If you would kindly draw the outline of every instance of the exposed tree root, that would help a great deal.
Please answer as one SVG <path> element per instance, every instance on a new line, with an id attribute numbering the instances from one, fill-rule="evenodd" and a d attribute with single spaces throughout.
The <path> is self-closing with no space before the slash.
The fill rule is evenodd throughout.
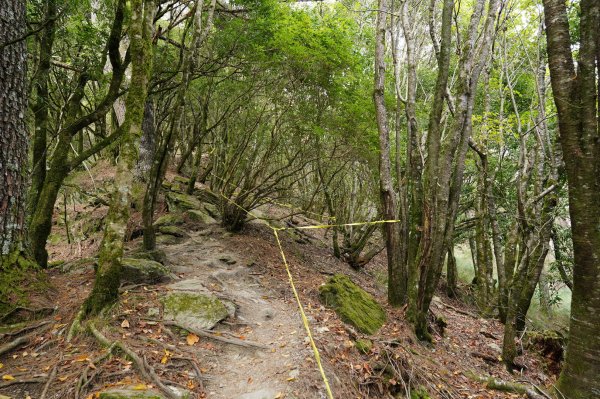
<path id="1" fill-rule="evenodd" d="M 83 305 L 76 315 L 70 327 L 66 337 L 66 343 L 70 343 L 73 338 L 81 328 L 81 322 L 83 319 L 85 314 Z"/>
<path id="2" fill-rule="evenodd" d="M 42 383 L 46 382 L 48 380 L 48 376 L 45 374 L 41 374 L 28 378 L 22 378 L 24 379 L 19 378 L 12 380 L 11 380 L 0 382 L 0 388 L 5 388 L 14 385 L 19 384 Z"/>
<path id="3" fill-rule="evenodd" d="M 168 326 L 174 326 L 186 330 L 195 334 L 201 336 L 222 342 L 234 345 L 250 348 L 269 349 L 269 347 L 255 342 L 243 340 L 235 338 L 229 338 L 223 337 L 212 332 L 205 330 L 200 330 L 171 321 L 163 321 L 164 324 Z"/>
<path id="4" fill-rule="evenodd" d="M 29 333 L 29 334 L 21 336 L 17 338 L 12 341 L 0 346 L 0 356 L 8 352 L 25 344 L 29 343 L 32 338 L 40 332 L 36 330 Z M 50 327 L 48 324 L 45 324 L 45 328 L 41 331 L 47 331 Z"/>
<path id="5" fill-rule="evenodd" d="M 111 342 L 90 322 L 88 325 L 88 329 L 97 340 L 103 345 L 110 348 L 113 345 L 127 355 L 127 356 L 134 364 L 144 379 L 151 382 L 169 399 L 180 399 L 178 395 L 173 392 L 170 388 L 166 386 L 160 378 L 156 374 L 153 368 L 148 363 L 145 358 L 141 357 L 122 342 L 120 341 Z"/>
<path id="6" fill-rule="evenodd" d="M 549 397 L 547 394 L 537 387 L 529 386 L 524 384 L 509 382 L 491 377 L 481 376 L 471 372 L 469 372 L 464 374 L 475 381 L 484 383 L 486 388 L 506 392 L 510 392 L 520 394 L 525 394 L 530 399 L 544 399 Z"/>
<path id="7" fill-rule="evenodd" d="M 112 343 L 107 349 L 104 354 L 101 355 L 92 360 L 92 362 L 87 365 L 79 379 L 76 385 L 75 392 L 75 399 L 79 399 L 80 396 L 85 388 L 91 383 L 93 379 L 98 373 L 93 374 L 92 376 L 88 377 L 89 370 L 94 366 L 98 364 L 111 355 L 114 350 L 116 346 L 116 343 Z"/>
<path id="8" fill-rule="evenodd" d="M 46 320 L 39 323 L 28 325 L 18 330 L 4 333 L 0 335 L 0 339 L 1 339 L 8 336 L 15 336 L 24 333 L 33 329 L 36 329 L 45 325 L 51 323 L 51 320 Z"/>

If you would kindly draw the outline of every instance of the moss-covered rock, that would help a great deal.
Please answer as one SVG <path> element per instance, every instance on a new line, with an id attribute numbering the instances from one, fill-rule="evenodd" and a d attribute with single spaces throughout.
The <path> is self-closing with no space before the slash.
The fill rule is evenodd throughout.
<path id="1" fill-rule="evenodd" d="M 156 249 L 148 251 L 143 249 L 130 253 L 128 256 L 129 258 L 142 259 L 152 260 L 158 262 L 162 264 L 166 264 L 167 259 L 166 254 L 162 249 Z"/>
<path id="2" fill-rule="evenodd" d="M 161 300 L 164 306 L 163 317 L 166 320 L 172 320 L 184 326 L 199 329 L 211 329 L 219 322 L 227 317 L 229 313 L 227 307 L 217 298 L 209 294 L 205 294 L 194 292 L 172 292 Z"/>
<path id="3" fill-rule="evenodd" d="M 173 178 L 173 181 L 181 183 L 185 185 L 189 184 L 189 179 L 185 177 L 179 175 L 175 175 Z"/>
<path id="4" fill-rule="evenodd" d="M 135 284 L 153 284 L 170 281 L 172 279 L 172 275 L 169 269 L 160 263 L 149 259 L 131 258 L 124 258 L 122 261 L 122 280 Z"/>
<path id="5" fill-rule="evenodd" d="M 82 258 L 80 259 L 63 263 L 60 267 L 61 271 L 65 273 L 82 274 L 86 273 L 94 269 L 97 258 Z"/>
<path id="6" fill-rule="evenodd" d="M 364 354 L 368 354 L 371 350 L 373 346 L 373 342 L 371 340 L 365 339 L 359 339 L 355 342 L 355 346 L 358 351 Z"/>
<path id="7" fill-rule="evenodd" d="M 164 246 L 175 245 L 180 243 L 185 240 L 184 239 L 184 238 L 166 234 L 161 234 L 157 236 L 156 240 L 158 245 Z"/>
<path id="8" fill-rule="evenodd" d="M 189 195 L 177 192 L 171 192 L 173 191 L 167 193 L 166 199 L 170 211 L 183 211 L 191 209 L 202 209 L 202 203 L 196 197 Z"/>
<path id="9" fill-rule="evenodd" d="M 211 216 L 206 212 L 202 210 L 197 210 L 193 209 L 195 210 L 189 210 L 185 212 L 185 216 L 189 221 L 205 224 L 214 224 L 218 222 Z"/>
<path id="10" fill-rule="evenodd" d="M 111 389 L 99 393 L 99 399 L 165 399 L 161 394 L 154 390 L 145 388 L 137 387 L 129 387 L 131 388 Z"/>
<path id="11" fill-rule="evenodd" d="M 168 226 L 161 226 L 157 229 L 161 234 L 165 234 L 170 235 L 177 237 L 188 237 L 188 234 L 182 229 L 176 226 L 166 225 Z"/>
<path id="12" fill-rule="evenodd" d="M 386 315 L 385 311 L 381 305 L 375 301 L 373 297 L 354 283 L 346 276 L 342 274 L 336 274 L 324 285 L 320 287 L 320 298 L 325 305 L 334 309 L 338 315 L 343 321 L 356 327 L 360 332 L 368 334 L 374 334 L 386 322 Z"/>
<path id="13" fill-rule="evenodd" d="M 220 213 L 216 205 L 207 202 L 203 202 L 202 205 L 203 209 L 207 214 L 216 219 L 219 218 Z"/>
<path id="14" fill-rule="evenodd" d="M 168 213 L 166 214 L 161 216 L 154 222 L 154 226 L 158 227 L 165 226 L 176 226 L 181 225 L 184 223 L 184 219 L 182 215 L 177 213 Z"/>

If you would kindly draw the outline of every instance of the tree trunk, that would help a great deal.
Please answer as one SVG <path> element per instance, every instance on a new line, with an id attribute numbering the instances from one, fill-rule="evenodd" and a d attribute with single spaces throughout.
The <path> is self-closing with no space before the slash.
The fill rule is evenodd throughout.
<path id="1" fill-rule="evenodd" d="M 373 97 L 375 105 L 377 123 L 379 134 L 379 169 L 380 191 L 383 218 L 387 220 L 394 220 L 398 219 L 398 213 L 392 179 L 390 153 L 389 130 L 384 96 L 385 80 L 385 60 L 386 25 L 388 4 L 387 0 L 379 0 L 376 27 L 375 70 L 375 76 Z M 393 306 L 400 306 L 407 301 L 407 274 L 406 263 L 403 258 L 400 249 L 400 231 L 398 223 L 385 223 L 383 227 L 387 253 L 388 267 L 388 301 Z"/>
<path id="2" fill-rule="evenodd" d="M 544 0 L 545 17 L 551 82 L 558 114 L 560 137 L 569 189 L 569 206 L 573 238 L 574 260 L 572 302 L 569 339 L 564 367 L 556 387 L 567 399 L 593 398 L 600 395 L 600 319 L 600 220 L 600 148 L 598 122 L 598 78 L 597 63 L 600 59 L 600 4 L 595 0 L 582 0 L 580 15 L 580 46 L 578 50 L 578 67 L 576 71 L 573 60 L 569 24 L 565 2 L 561 0 Z"/>
<path id="3" fill-rule="evenodd" d="M 131 85 L 126 101 L 125 119 L 123 124 L 124 134 L 121 141 L 121 148 L 109 211 L 106 218 L 104 236 L 100 247 L 97 273 L 92 291 L 84 305 L 84 314 L 96 314 L 110 304 L 117 300 L 121 273 L 125 233 L 130 212 L 131 188 L 134 178 L 134 170 L 139 154 L 138 148 L 142 134 L 142 127 L 145 105 L 152 62 L 152 26 L 155 9 L 154 0 L 131 0 L 131 16 L 129 29 L 132 63 Z"/>
<path id="4" fill-rule="evenodd" d="M 26 78 L 26 41 L 18 39 L 26 32 L 25 0 L 7 0 L 0 8 L 0 45 L 16 40 L 15 43 L 0 47 L 0 203 L 0 269 L 3 273 L 8 269 L 14 267 L 15 254 L 19 255 L 24 248 L 25 228 L 25 197 L 27 185 L 26 175 L 28 144 L 28 135 L 25 122 L 25 115 L 27 107 Z"/>
<path id="5" fill-rule="evenodd" d="M 135 176 L 137 180 L 147 182 L 148 178 L 148 174 L 152 165 L 152 161 L 155 150 L 156 135 L 154 109 L 154 105 L 151 100 L 147 100 L 145 106 L 142 127 L 142 136 L 140 141 L 139 156 L 135 171 Z"/>

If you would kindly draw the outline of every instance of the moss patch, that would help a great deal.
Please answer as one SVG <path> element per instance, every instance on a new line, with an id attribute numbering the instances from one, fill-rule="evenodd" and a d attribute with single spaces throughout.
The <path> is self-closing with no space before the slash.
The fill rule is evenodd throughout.
<path id="1" fill-rule="evenodd" d="M 201 209 L 202 203 L 196 197 L 189 195 L 181 193 L 175 192 L 169 192 L 166 197 L 170 212 L 171 211 L 176 210 L 180 210 L 182 211 L 192 209 Z"/>
<path id="2" fill-rule="evenodd" d="M 209 329 L 213 327 L 220 321 L 224 319 L 228 316 L 228 309 L 219 299 L 213 296 L 194 292 L 172 292 L 162 299 L 164 310 L 163 314 L 165 320 L 173 320 L 185 326 L 200 329 Z"/>
<path id="3" fill-rule="evenodd" d="M 368 334 L 374 334 L 386 322 L 386 315 L 385 311 L 380 304 L 376 302 L 372 296 L 354 283 L 346 276 L 342 274 L 336 274 L 324 285 L 320 287 L 320 298 L 325 305 L 334 309 L 338 315 L 343 321 L 356 327 L 360 332 Z"/>
<path id="4" fill-rule="evenodd" d="M 207 213 L 201 210 L 189 210 L 185 212 L 185 218 L 193 222 L 196 222 L 204 224 L 211 224 L 216 223 L 216 220 L 211 216 Z"/>
<path id="5" fill-rule="evenodd" d="M 373 346 L 373 342 L 371 340 L 365 339 L 359 339 L 355 342 L 355 346 L 358 351 L 364 354 L 368 354 L 371 350 Z"/>
<path id="6" fill-rule="evenodd" d="M 180 214 L 174 213 L 170 213 L 163 215 L 157 219 L 154 223 L 154 226 L 158 227 L 165 226 L 175 226 L 180 225 L 184 223 L 184 219 L 183 218 Z"/>

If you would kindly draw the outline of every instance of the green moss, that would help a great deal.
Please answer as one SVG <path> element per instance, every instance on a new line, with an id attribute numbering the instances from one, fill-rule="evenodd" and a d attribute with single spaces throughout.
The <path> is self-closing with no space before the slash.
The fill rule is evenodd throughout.
<path id="1" fill-rule="evenodd" d="M 417 389 L 411 390 L 411 399 L 431 399 L 431 398 L 428 393 L 424 387 L 418 387 Z"/>
<path id="2" fill-rule="evenodd" d="M 160 233 L 169 235 L 177 237 L 186 237 L 187 233 L 183 230 L 180 228 L 176 226 L 161 226 L 157 229 Z"/>
<path id="3" fill-rule="evenodd" d="M 0 265 L 0 314 L 5 314 L 16 306 L 23 306 L 27 305 L 28 301 L 26 292 L 47 288 L 47 282 L 43 280 L 43 276 L 37 272 L 39 268 L 36 263 L 21 254 L 21 250 L 15 250 L 3 259 Z"/>
<path id="4" fill-rule="evenodd" d="M 164 307 L 164 318 L 180 322 L 182 325 L 202 329 L 210 329 L 217 323 L 228 316 L 228 311 L 225 305 L 216 297 L 193 292 L 172 292 L 162 299 Z"/>
<path id="5" fill-rule="evenodd" d="M 355 346 L 358 351 L 364 354 L 368 354 L 371 350 L 373 346 L 373 342 L 371 340 L 365 339 L 359 339 L 355 342 Z"/>
<path id="6" fill-rule="evenodd" d="M 185 217 L 191 221 L 205 224 L 209 224 L 216 223 L 216 220 L 211 216 L 207 213 L 201 210 L 189 210 L 185 212 Z"/>
<path id="7" fill-rule="evenodd" d="M 336 274 L 324 285 L 320 287 L 320 297 L 323 303 L 327 306 L 332 307 L 343 321 L 356 327 L 360 332 L 368 334 L 374 334 L 386 322 L 386 315 L 385 311 L 381 305 L 375 301 L 371 295 L 352 282 L 347 276 L 340 274 Z"/>
<path id="8" fill-rule="evenodd" d="M 99 399 L 164 399 L 164 397 L 155 391 L 148 389 L 139 389 L 132 388 L 128 389 L 113 389 L 99 393 Z"/>
<path id="9" fill-rule="evenodd" d="M 173 192 L 168 192 L 167 195 L 167 201 L 170 211 L 177 210 L 202 209 L 202 204 L 196 197 L 189 195 L 181 193 Z"/>
<path id="10" fill-rule="evenodd" d="M 170 213 L 163 215 L 157 219 L 154 223 L 154 226 L 158 227 L 163 226 L 171 226 L 182 225 L 184 222 L 182 215 L 175 213 Z"/>

